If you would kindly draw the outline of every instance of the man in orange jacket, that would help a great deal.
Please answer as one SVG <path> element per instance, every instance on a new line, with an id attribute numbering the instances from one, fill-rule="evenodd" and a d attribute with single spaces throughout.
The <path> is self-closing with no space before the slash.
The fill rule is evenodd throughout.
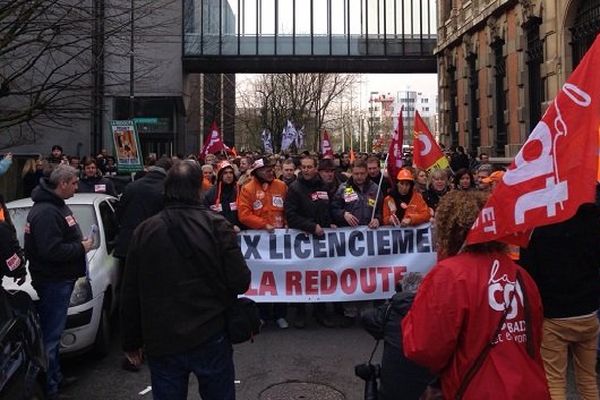
<path id="1" fill-rule="evenodd" d="M 239 222 L 250 229 L 265 230 L 271 233 L 276 229 L 286 227 L 284 204 L 287 192 L 287 185 L 280 180 L 275 178 L 273 166 L 275 164 L 266 158 L 260 158 L 253 163 L 251 171 L 251 180 L 241 187 L 237 201 Z M 274 303 L 273 308 L 273 317 L 280 329 L 287 329 L 289 325 L 286 319 L 287 303 Z M 270 304 L 262 303 L 259 306 L 262 321 L 268 320 Z"/>
<path id="2" fill-rule="evenodd" d="M 272 233 L 275 228 L 284 228 L 286 224 L 284 210 L 284 203 L 287 192 L 287 187 L 285 183 L 275 178 L 273 168 L 273 163 L 266 158 L 261 158 L 253 163 L 251 173 L 252 179 L 242 187 L 238 199 L 238 216 L 241 223 L 251 229 L 264 229 Z"/>

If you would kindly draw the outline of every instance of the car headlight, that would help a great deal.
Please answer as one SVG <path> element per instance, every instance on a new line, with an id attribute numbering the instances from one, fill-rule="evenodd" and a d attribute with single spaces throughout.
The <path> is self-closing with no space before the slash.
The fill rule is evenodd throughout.
<path id="1" fill-rule="evenodd" d="M 92 300 L 92 290 L 91 285 L 89 279 L 83 277 L 78 279 L 75 283 L 73 291 L 70 298 L 70 302 L 69 307 L 80 305 Z"/>

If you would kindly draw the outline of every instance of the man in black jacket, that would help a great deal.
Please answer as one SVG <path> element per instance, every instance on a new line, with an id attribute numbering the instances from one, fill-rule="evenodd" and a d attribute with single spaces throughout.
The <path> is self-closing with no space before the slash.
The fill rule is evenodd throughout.
<path id="1" fill-rule="evenodd" d="M 300 175 L 289 187 L 285 203 L 285 214 L 289 228 L 296 229 L 318 236 L 324 236 L 324 228 L 328 228 L 333 224 L 329 212 L 329 196 L 326 185 L 321 180 L 317 170 L 316 159 L 310 156 L 304 156 L 300 162 Z M 326 303 L 314 303 L 314 309 L 315 321 L 327 327 L 335 326 L 326 315 Z M 297 306 L 296 317 L 294 324 L 297 328 L 304 328 L 306 316 L 306 304 L 300 302 Z"/>
<path id="2" fill-rule="evenodd" d="M 119 233 L 117 238 L 114 252 L 114 256 L 120 258 L 124 266 L 130 240 L 136 227 L 146 219 L 156 214 L 163 209 L 164 205 L 163 192 L 164 194 L 164 182 L 167 172 L 172 165 L 172 159 L 164 157 L 155 162 L 154 166 L 149 167 L 148 172 L 141 178 L 129 184 L 126 188 L 121 198 L 117 211 L 117 215 L 120 225 Z"/>
<path id="3" fill-rule="evenodd" d="M 69 304 L 75 281 L 86 274 L 86 254 L 93 246 L 93 238 L 84 240 L 79 226 L 70 208 L 63 201 L 73 196 L 78 186 L 78 171 L 72 167 L 60 164 L 52 172 L 49 178 L 42 179 L 39 186 L 32 191 L 33 206 L 27 217 L 24 238 L 25 251 L 29 262 L 29 268 L 32 278 L 32 284 L 39 297 L 38 310 L 44 343 L 48 358 L 47 385 L 47 399 L 58 398 L 59 386 L 63 380 L 59 363 L 59 346 L 61 336 L 66 324 Z"/>
<path id="4" fill-rule="evenodd" d="M 120 260 L 121 274 L 125 267 L 129 244 L 134 231 L 138 225 L 148 218 L 156 214 L 162 210 L 164 206 L 164 182 L 167 172 L 171 167 L 173 163 L 171 159 L 166 157 L 162 157 L 149 167 L 147 172 L 140 178 L 129 184 L 126 188 L 120 200 L 117 210 L 117 216 L 120 226 L 113 255 Z M 127 359 L 122 359 L 122 368 L 129 371 L 136 372 L 140 369 L 129 363 Z"/>
<path id="5" fill-rule="evenodd" d="M 124 352 L 132 364 L 138 366 L 142 360 L 142 348 L 147 358 L 150 369 L 154 400 L 186 399 L 189 374 L 193 373 L 198 378 L 200 397 L 207 400 L 234 400 L 235 396 L 232 347 L 225 331 L 225 311 L 234 298 L 248 289 L 250 282 L 250 272 L 243 257 L 231 224 L 221 216 L 206 209 L 201 203 L 201 192 L 202 171 L 196 163 L 180 162 L 169 171 L 165 184 L 166 208 L 140 225 L 134 233 L 128 254 L 121 299 L 121 321 Z"/>
<path id="6" fill-rule="evenodd" d="M 567 386 L 567 366 L 570 353 L 573 358 L 573 366 L 575 373 L 577 390 L 581 399 L 598 399 L 599 395 L 596 378 L 596 352 L 600 327 L 596 314 L 599 306 L 600 280 L 600 210 L 597 205 L 591 203 L 580 206 L 576 214 L 568 220 L 558 223 L 536 228 L 533 232 L 527 249 L 521 249 L 519 263 L 525 267 L 537 284 L 542 300 L 544 316 L 543 335 L 541 351 L 551 398 L 565 398 Z"/>

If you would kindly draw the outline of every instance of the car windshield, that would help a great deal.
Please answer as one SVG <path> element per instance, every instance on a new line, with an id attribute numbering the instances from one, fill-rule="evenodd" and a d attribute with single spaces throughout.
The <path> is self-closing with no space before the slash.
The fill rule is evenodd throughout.
<path id="1" fill-rule="evenodd" d="M 78 223 L 83 235 L 86 236 L 90 234 L 92 225 L 98 226 L 98 223 L 95 214 L 93 205 L 69 205 L 69 207 L 72 211 Z M 26 223 L 27 216 L 31 208 L 32 207 L 25 207 L 21 208 L 12 208 L 8 210 L 17 232 L 17 237 L 22 247 L 24 244 L 24 227 Z M 100 237 L 97 231 L 94 238 L 94 249 L 98 248 L 100 242 L 99 237 Z"/>

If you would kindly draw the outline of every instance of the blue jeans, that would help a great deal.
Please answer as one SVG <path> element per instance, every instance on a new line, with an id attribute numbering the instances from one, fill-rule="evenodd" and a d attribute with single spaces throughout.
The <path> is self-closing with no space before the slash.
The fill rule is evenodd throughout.
<path id="1" fill-rule="evenodd" d="M 53 396 L 57 394 L 62 375 L 60 370 L 59 357 L 60 339 L 65 327 L 67 319 L 67 313 L 75 281 L 39 282 L 34 281 L 33 286 L 39 297 L 39 301 L 37 307 L 43 336 L 43 340 L 48 359 L 47 384 L 47 393 L 48 397 Z"/>
<path id="2" fill-rule="evenodd" d="M 153 396 L 154 400 L 187 400 L 189 374 L 193 373 L 198 380 L 199 394 L 203 400 L 235 400 L 233 352 L 232 345 L 223 334 L 219 334 L 201 345 L 189 351 L 171 355 L 159 356 L 148 356 L 148 363 L 150 370 Z"/>

